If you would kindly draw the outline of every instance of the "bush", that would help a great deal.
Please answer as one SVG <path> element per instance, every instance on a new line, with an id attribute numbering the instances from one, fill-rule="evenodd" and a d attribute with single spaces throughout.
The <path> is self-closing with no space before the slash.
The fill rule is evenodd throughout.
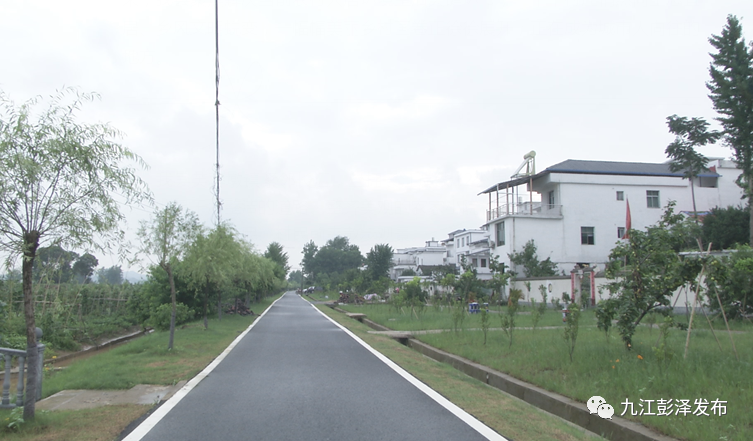
<path id="1" fill-rule="evenodd" d="M 172 304 L 162 304 L 154 310 L 147 322 L 148 325 L 153 327 L 158 330 L 169 330 L 171 317 L 172 308 Z M 177 303 L 176 308 L 176 317 L 175 324 L 176 326 L 191 320 L 194 316 L 193 312 L 185 305 L 181 303 Z"/>
<path id="2" fill-rule="evenodd" d="M 11 334 L 9 335 L 5 335 L 0 338 L 0 346 L 7 348 L 21 350 L 26 350 L 27 344 L 27 340 L 26 336 L 15 334 Z"/>

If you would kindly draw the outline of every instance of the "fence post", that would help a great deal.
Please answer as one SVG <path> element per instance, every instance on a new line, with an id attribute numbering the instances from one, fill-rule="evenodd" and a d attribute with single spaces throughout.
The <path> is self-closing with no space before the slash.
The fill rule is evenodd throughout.
<path id="1" fill-rule="evenodd" d="M 38 355 L 37 386 L 36 397 L 36 401 L 42 400 L 42 391 L 44 372 L 44 358 L 45 344 L 38 344 L 37 347 Z"/>

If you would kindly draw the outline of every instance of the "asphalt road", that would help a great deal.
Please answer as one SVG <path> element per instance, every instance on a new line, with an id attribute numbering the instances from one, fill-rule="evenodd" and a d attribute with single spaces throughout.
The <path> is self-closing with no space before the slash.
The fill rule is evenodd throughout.
<path id="1" fill-rule="evenodd" d="M 289 292 L 275 304 L 212 372 L 183 398 L 144 436 L 143 440 L 330 440 L 337 441 L 370 440 L 481 440 L 488 439 L 408 381 L 297 295 Z"/>

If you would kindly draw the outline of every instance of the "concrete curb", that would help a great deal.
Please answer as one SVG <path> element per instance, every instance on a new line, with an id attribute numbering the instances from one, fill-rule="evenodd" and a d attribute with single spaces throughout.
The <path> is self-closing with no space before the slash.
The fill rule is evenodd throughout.
<path id="1" fill-rule="evenodd" d="M 541 388 L 485 366 L 433 347 L 414 339 L 409 333 L 392 330 L 367 319 L 362 313 L 354 318 L 375 330 L 384 332 L 401 343 L 434 360 L 448 364 L 463 373 L 524 401 L 538 408 L 568 421 L 598 435 L 613 441 L 677 441 L 677 439 L 659 434 L 640 424 L 618 417 L 607 419 L 589 413 L 584 403 L 577 402 L 569 398 Z M 352 315 L 334 305 L 327 304 L 333 309 L 344 314 Z"/>

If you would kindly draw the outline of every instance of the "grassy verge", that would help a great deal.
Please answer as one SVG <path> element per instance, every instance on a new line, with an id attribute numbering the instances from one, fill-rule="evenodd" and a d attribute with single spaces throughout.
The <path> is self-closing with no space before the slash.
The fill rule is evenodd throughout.
<path id="1" fill-rule="evenodd" d="M 79 389 L 128 389 L 137 384 L 150 384 L 169 385 L 192 378 L 215 358 L 244 330 L 254 321 L 256 317 L 231 315 L 223 315 L 222 322 L 210 318 L 208 330 L 204 331 L 202 323 L 196 322 L 176 329 L 174 350 L 166 351 L 169 336 L 167 332 L 158 332 L 72 364 L 64 370 L 56 372 L 49 371 L 44 383 L 43 396 L 49 396 L 62 390 Z M 149 410 L 151 406 L 125 405 L 73 411 L 37 412 L 37 416 L 33 422 L 23 424 L 18 431 L 7 429 L 12 413 L 8 410 L 0 409 L 0 434 L 3 440 L 28 440 L 32 441 L 53 440 L 112 440 L 131 422 Z M 252 305 L 251 310 L 264 311 L 277 297 Z"/>
<path id="2" fill-rule="evenodd" d="M 669 329 L 664 352 L 660 350 L 660 334 L 657 328 L 638 327 L 631 350 L 626 349 L 616 333 L 608 336 L 596 329 L 593 314 L 585 313 L 582 318 L 572 363 L 562 334 L 561 315 L 547 312 L 538 324 L 555 319 L 561 322 L 555 329 L 515 329 L 511 347 L 508 338 L 502 331 L 489 331 L 486 346 L 482 331 L 466 329 L 477 327 L 478 317 L 466 317 L 465 331 L 418 335 L 421 341 L 585 403 L 593 395 L 603 396 L 613 407 L 617 416 L 627 408 L 625 416 L 671 436 L 694 441 L 728 440 L 750 440 L 753 436 L 753 415 L 749 410 L 753 405 L 753 381 L 750 374 L 753 363 L 753 331 L 738 324 L 738 330 L 733 336 L 741 361 L 736 361 L 728 334 L 717 331 L 721 350 L 710 330 L 701 329 L 692 333 L 688 358 L 683 360 L 686 333 L 677 329 Z M 359 307 L 348 306 L 347 310 L 363 312 L 372 320 L 394 329 L 449 329 L 453 326 L 450 314 L 427 311 L 420 320 L 383 305 Z M 676 414 L 677 406 L 671 408 L 671 416 L 630 415 L 629 405 L 622 403 L 631 402 L 636 413 L 649 411 L 647 400 L 689 399 L 690 415 Z M 706 410 L 709 416 L 692 415 L 697 409 L 696 400 L 718 400 L 727 401 L 725 415 L 713 415 L 710 403 Z M 516 320 L 516 326 L 529 326 L 530 317 L 523 315 Z M 498 317 L 492 317 L 491 326 L 500 326 Z M 651 411 L 657 412 L 657 401 L 653 401 Z"/>
<path id="3" fill-rule="evenodd" d="M 318 306 L 323 312 L 345 326 L 370 345 L 457 405 L 504 436 L 518 441 L 525 440 L 550 441 L 597 440 L 602 439 L 526 403 L 465 375 L 445 364 L 437 362 L 417 353 L 387 337 L 367 333 L 371 329 L 364 325 L 324 306 Z"/>

